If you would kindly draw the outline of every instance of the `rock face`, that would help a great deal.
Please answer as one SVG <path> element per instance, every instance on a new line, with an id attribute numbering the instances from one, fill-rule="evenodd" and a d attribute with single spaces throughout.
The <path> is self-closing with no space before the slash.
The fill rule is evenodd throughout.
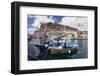
<path id="1" fill-rule="evenodd" d="M 41 25 L 40 30 L 34 32 L 33 37 L 33 38 L 40 39 L 44 39 L 42 38 L 47 36 L 49 38 L 53 38 L 53 39 L 58 37 L 62 37 L 64 39 L 69 39 L 67 38 L 72 39 L 81 37 L 82 38 L 83 36 L 83 38 L 87 38 L 87 31 L 83 32 L 79 30 L 76 28 L 75 28 L 65 25 L 58 24 L 49 22 L 50 23 L 45 24 L 41 23 Z M 81 35 L 81 36 L 80 37 L 80 35 Z M 86 37 L 84 37 L 84 36 L 85 36 Z"/>
<path id="2" fill-rule="evenodd" d="M 65 31 L 63 30 L 69 31 L 67 30 L 79 31 L 77 28 L 70 27 L 65 25 L 57 24 L 55 24 L 50 22 L 46 24 L 41 24 L 41 28 L 39 29 L 43 30 L 45 28 L 49 29 L 47 30 L 50 31 Z"/>

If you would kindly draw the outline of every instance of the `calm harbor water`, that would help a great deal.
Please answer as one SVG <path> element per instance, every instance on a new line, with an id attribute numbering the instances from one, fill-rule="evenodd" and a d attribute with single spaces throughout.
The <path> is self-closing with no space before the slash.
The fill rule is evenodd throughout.
<path id="1" fill-rule="evenodd" d="M 59 59 L 75 59 L 88 58 L 88 47 L 87 49 L 88 45 L 88 40 L 70 40 L 69 43 L 73 43 L 78 45 L 79 49 L 79 51 L 75 54 L 71 56 L 69 56 L 69 57 L 65 55 L 53 57 L 52 55 L 47 55 L 47 58 L 45 60 Z"/>
<path id="2" fill-rule="evenodd" d="M 77 41 L 79 47 L 79 51 L 77 53 L 70 58 L 88 58 L 88 40 L 74 40 L 72 41 Z"/>
<path id="3" fill-rule="evenodd" d="M 79 51 L 73 55 L 68 57 L 69 56 L 63 55 L 58 55 L 54 56 L 50 55 L 50 54 L 47 50 L 43 50 L 47 52 L 41 53 L 40 54 L 37 58 L 32 57 L 34 58 L 32 58 L 28 57 L 28 60 L 53 60 L 58 59 L 56 60 L 61 59 L 77 59 L 84 58 L 88 58 L 88 40 L 71 40 L 67 43 L 73 43 L 78 45 L 79 49 Z M 34 52 L 35 54 L 36 56 L 36 52 Z M 29 54 L 32 55 L 32 54 L 33 53 Z M 35 50 L 36 50 L 36 49 L 35 48 Z"/>

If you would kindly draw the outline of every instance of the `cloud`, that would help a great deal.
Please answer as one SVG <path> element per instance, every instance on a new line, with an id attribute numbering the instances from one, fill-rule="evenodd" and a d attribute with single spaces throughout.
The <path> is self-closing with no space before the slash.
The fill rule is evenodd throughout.
<path id="1" fill-rule="evenodd" d="M 52 16 L 48 17 L 49 16 L 35 16 L 35 19 L 33 24 L 31 25 L 35 27 L 40 28 L 41 24 L 42 23 L 46 23 L 50 22 L 54 23 L 54 20 Z"/>
<path id="2" fill-rule="evenodd" d="M 40 21 L 37 17 L 34 21 L 35 22 L 30 25 L 34 28 L 35 27 L 40 28 L 40 24 L 41 26 Z"/>
<path id="3" fill-rule="evenodd" d="M 33 28 L 28 28 L 28 34 L 33 34 L 34 32 Z"/>
<path id="4" fill-rule="evenodd" d="M 49 17 L 47 16 L 36 16 L 36 17 L 40 22 L 41 23 L 45 23 L 52 22 L 53 24 L 54 20 L 52 16 Z"/>
<path id="5" fill-rule="evenodd" d="M 78 19 L 75 17 L 63 17 L 60 23 L 60 24 L 65 25 L 71 26 L 72 27 L 76 27 L 75 21 Z"/>
<path id="6" fill-rule="evenodd" d="M 76 28 L 82 31 L 87 31 L 88 25 L 88 21 L 87 17 L 63 17 L 60 23 L 59 24 L 65 25 Z"/>
<path id="7" fill-rule="evenodd" d="M 78 28 L 82 31 L 87 31 L 88 29 L 88 18 L 78 18 L 77 24 L 78 22 L 80 25 Z"/>
<path id="8" fill-rule="evenodd" d="M 46 16 L 34 16 L 35 19 L 34 20 L 32 24 L 30 25 L 33 27 L 29 28 L 29 32 L 32 33 L 40 28 L 41 24 L 42 23 L 46 23 L 50 22 L 54 23 L 54 21 L 53 16 L 48 16 L 50 17 Z M 31 17 L 33 16 L 28 16 Z"/>
<path id="9" fill-rule="evenodd" d="M 41 23 L 45 23 L 52 22 L 52 23 L 59 22 L 58 24 L 60 24 L 72 27 L 76 28 L 82 31 L 87 31 L 88 29 L 88 18 L 86 17 L 64 17 L 64 16 L 59 19 L 61 20 L 57 21 L 59 17 L 58 15 L 57 17 L 51 16 L 33 16 L 31 15 L 28 17 L 33 18 L 34 18 L 33 21 L 34 19 L 33 23 L 32 23 L 30 28 L 28 28 L 29 33 L 34 33 L 34 31 L 39 30 L 41 25 Z"/>

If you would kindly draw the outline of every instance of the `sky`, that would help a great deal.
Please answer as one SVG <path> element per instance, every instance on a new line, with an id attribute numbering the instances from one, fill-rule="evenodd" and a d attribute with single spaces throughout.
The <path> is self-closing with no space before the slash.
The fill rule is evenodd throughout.
<path id="1" fill-rule="evenodd" d="M 28 15 L 28 31 L 29 33 L 33 33 L 34 31 L 39 30 L 39 29 L 41 25 L 41 23 L 46 23 L 50 22 L 60 24 L 67 26 L 73 27 L 79 29 L 81 31 L 87 31 L 88 29 L 88 18 L 86 17 L 80 17 L 76 16 L 78 17 L 70 16 L 48 16 L 44 15 L 46 16 L 40 15 L 41 16 L 37 15 L 39 16 L 33 15 Z"/>

